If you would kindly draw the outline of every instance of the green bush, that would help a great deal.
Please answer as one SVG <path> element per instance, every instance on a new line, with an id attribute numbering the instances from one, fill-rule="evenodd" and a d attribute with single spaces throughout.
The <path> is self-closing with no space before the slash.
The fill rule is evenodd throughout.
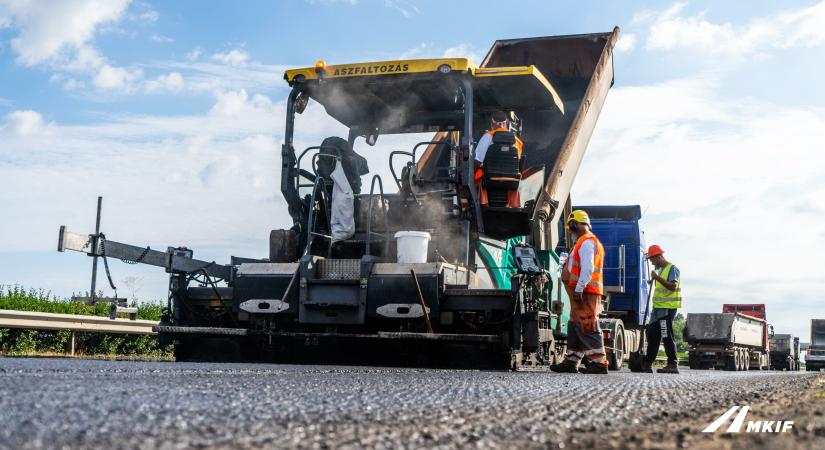
<path id="1" fill-rule="evenodd" d="M 109 305 L 104 302 L 90 307 L 82 302 L 58 298 L 43 290 L 26 289 L 18 285 L 8 286 L 0 286 L 0 309 L 67 314 L 102 316 L 109 316 Z M 77 353 L 89 355 L 113 355 L 167 357 L 171 356 L 171 346 L 161 346 L 156 336 L 110 334 L 100 333 L 76 333 L 75 346 Z M 43 353 L 64 353 L 70 347 L 71 331 L 48 331 L 17 329 L 0 329 L 0 353 L 12 355 Z M 129 306 L 137 307 L 137 319 L 160 321 L 163 306 L 160 302 L 152 303 L 133 303 Z"/>
<path id="2" fill-rule="evenodd" d="M 674 338 L 678 353 L 679 352 L 686 352 L 688 348 L 688 345 L 683 336 L 683 332 L 685 324 L 685 317 L 682 313 L 677 313 L 674 320 L 673 324 Z"/>

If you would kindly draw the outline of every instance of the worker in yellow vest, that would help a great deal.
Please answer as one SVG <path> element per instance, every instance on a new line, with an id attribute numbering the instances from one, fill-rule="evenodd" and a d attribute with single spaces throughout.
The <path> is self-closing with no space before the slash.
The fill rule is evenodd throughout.
<path id="1" fill-rule="evenodd" d="M 662 340 L 667 356 L 667 365 L 657 370 L 658 373 L 678 374 L 676 348 L 673 330 L 673 322 L 677 311 L 682 305 L 679 269 L 664 257 L 664 250 L 658 245 L 650 245 L 646 256 L 656 269 L 651 274 L 651 280 L 655 282 L 653 294 L 653 310 L 646 332 L 648 342 L 645 362 L 643 366 L 643 372 L 652 373 L 652 364 L 655 360 Z"/>
<path id="2" fill-rule="evenodd" d="M 588 214 L 582 210 L 573 210 L 566 220 L 567 228 L 576 241 L 561 276 L 571 302 L 570 318 L 568 322 L 568 338 L 567 343 L 568 351 L 562 363 L 550 365 L 550 369 L 556 372 L 578 372 L 590 374 L 608 374 L 608 369 L 602 333 L 598 321 L 602 306 L 602 299 L 604 294 L 603 277 L 604 257 L 605 253 L 602 245 L 592 232 Z M 584 358 L 585 366 L 580 368 L 579 364 Z"/>

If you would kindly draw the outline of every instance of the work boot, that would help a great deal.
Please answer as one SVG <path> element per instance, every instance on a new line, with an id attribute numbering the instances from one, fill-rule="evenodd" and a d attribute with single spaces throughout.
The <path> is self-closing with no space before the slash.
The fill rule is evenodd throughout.
<path id="1" fill-rule="evenodd" d="M 679 371 L 676 363 L 668 363 L 665 367 L 657 369 L 657 373 L 674 374 L 679 374 Z"/>
<path id="2" fill-rule="evenodd" d="M 652 374 L 653 372 L 652 366 L 652 362 L 644 361 L 642 364 L 641 371 L 639 372 L 644 373 L 648 373 Z"/>
<path id="3" fill-rule="evenodd" d="M 595 363 L 594 364 L 590 364 L 585 367 L 581 367 L 577 370 L 583 374 L 608 374 L 608 366 Z"/>
<path id="4" fill-rule="evenodd" d="M 553 364 L 549 366 L 550 370 L 554 372 L 565 373 L 577 373 L 576 365 L 568 363 L 562 362 L 563 363 Z"/>

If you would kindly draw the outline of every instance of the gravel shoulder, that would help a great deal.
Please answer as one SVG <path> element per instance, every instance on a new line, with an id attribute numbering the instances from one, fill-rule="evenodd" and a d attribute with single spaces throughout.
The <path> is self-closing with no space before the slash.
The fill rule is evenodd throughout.
<path id="1" fill-rule="evenodd" d="M 678 376 L 635 374 L 624 371 L 605 376 L 541 373 L 521 373 L 353 367 L 180 363 L 0 358 L 0 448 L 251 448 L 685 448 L 822 448 L 825 432 L 822 415 L 825 393 L 822 376 L 807 373 L 685 371 Z M 795 421 L 793 432 L 783 434 L 704 434 L 699 431 L 733 405 L 750 405 L 753 418 L 780 418 Z"/>

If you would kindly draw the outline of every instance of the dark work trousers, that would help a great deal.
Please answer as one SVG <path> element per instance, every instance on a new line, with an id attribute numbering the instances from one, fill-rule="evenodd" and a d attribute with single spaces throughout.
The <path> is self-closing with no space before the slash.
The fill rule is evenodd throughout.
<path id="1" fill-rule="evenodd" d="M 652 363 L 655 359 L 661 342 L 664 341 L 664 346 L 667 357 L 668 364 L 677 364 L 677 359 L 676 348 L 673 329 L 673 321 L 676 315 L 677 309 L 667 309 L 667 316 L 659 320 L 653 321 L 648 325 L 646 330 L 647 344 L 646 362 Z"/>

